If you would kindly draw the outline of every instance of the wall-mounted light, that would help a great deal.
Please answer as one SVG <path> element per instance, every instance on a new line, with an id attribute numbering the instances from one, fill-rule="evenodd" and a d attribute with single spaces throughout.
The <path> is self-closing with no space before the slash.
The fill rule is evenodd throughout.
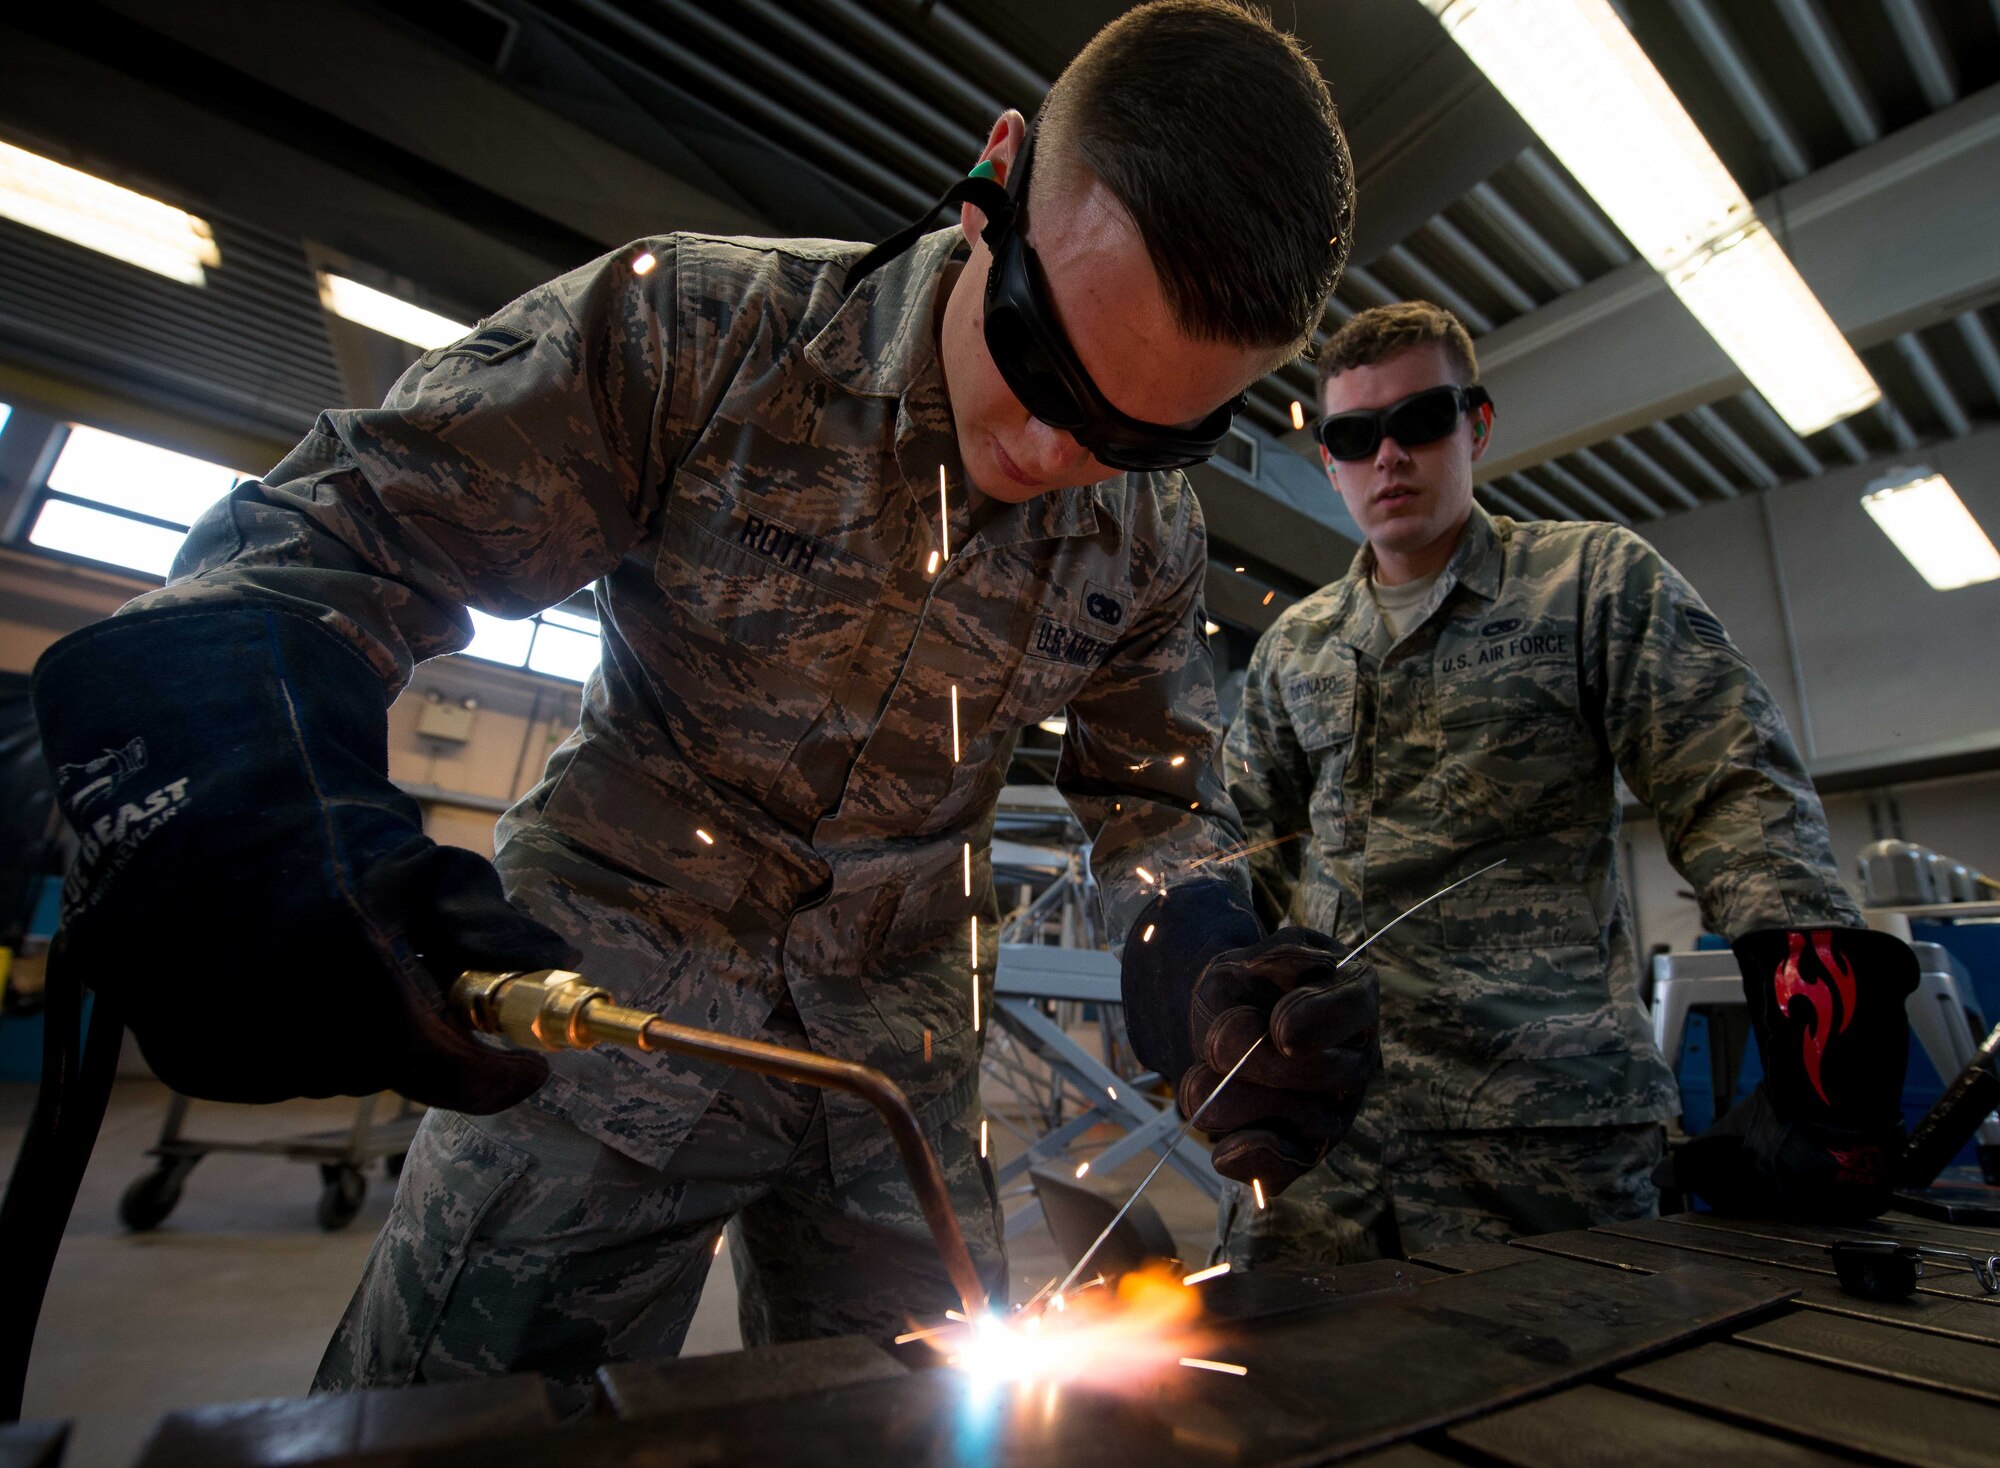
<path id="1" fill-rule="evenodd" d="M 1810 434 L 1879 400 L 1880 389 L 1607 0 L 1423 0 L 1452 36 L 1796 433 Z"/>
<path id="2" fill-rule="evenodd" d="M 1933 589 L 1948 590 L 2000 579 L 2000 553 L 1942 474 L 1927 467 L 1898 467 L 1870 483 L 1861 503 L 1876 523 Z"/>
<path id="3" fill-rule="evenodd" d="M 221 258 L 208 221 L 174 206 L 20 148 L 0 142 L 0 216 L 187 284 L 205 286 L 205 267 L 219 266 Z"/>

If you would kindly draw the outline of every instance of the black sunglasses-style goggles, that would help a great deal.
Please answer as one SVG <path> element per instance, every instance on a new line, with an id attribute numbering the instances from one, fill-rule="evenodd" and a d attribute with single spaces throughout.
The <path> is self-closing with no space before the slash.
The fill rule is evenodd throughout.
<path id="1" fill-rule="evenodd" d="M 1375 453 L 1386 436 L 1406 448 L 1438 441 L 1453 431 L 1461 413 L 1471 413 L 1492 401 L 1484 387 L 1447 384 L 1417 392 L 1383 409 L 1352 411 L 1321 418 L 1315 435 L 1330 457 L 1341 462 L 1367 459 Z"/>
<path id="2" fill-rule="evenodd" d="M 967 202 L 985 213 L 982 237 L 993 257 L 984 295 L 984 335 L 990 355 L 1009 389 L 1035 419 L 1067 433 L 1106 467 L 1131 471 L 1165 470 L 1200 463 L 1213 455 L 1247 400 L 1242 394 L 1191 426 L 1160 425 L 1128 417 L 1110 404 L 1089 377 L 1055 320 L 1039 259 L 1025 240 L 1027 188 L 1033 149 L 1031 138 L 1006 188 L 977 172 L 957 182 L 933 209 L 872 249 L 851 269 L 846 282 L 849 293 L 869 273 L 912 246 L 943 207 Z"/>

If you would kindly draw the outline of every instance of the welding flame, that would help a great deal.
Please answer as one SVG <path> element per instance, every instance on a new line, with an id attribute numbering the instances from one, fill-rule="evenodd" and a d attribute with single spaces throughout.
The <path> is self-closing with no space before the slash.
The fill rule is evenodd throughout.
<path id="1" fill-rule="evenodd" d="M 1184 1284 L 1179 1271 L 1163 1263 L 1125 1274 L 1111 1287 L 1077 1289 L 1044 1313 L 1027 1309 L 1008 1318 L 990 1314 L 923 1337 L 954 1367 L 979 1384 L 1021 1383 L 1078 1384 L 1112 1391 L 1143 1388 L 1168 1372 L 1178 1372 L 1186 1360 L 1204 1360 L 1212 1338 L 1197 1325 L 1201 1312 L 1199 1293 Z"/>

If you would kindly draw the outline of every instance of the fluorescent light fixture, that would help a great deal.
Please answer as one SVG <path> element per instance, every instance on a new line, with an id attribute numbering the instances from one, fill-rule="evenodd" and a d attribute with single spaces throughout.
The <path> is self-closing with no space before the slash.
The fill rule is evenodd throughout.
<path id="1" fill-rule="evenodd" d="M 1055 736 L 1061 737 L 1067 734 L 1067 721 L 1065 716 L 1057 715 L 1040 721 L 1038 726 L 1041 730 Z"/>
<path id="2" fill-rule="evenodd" d="M 1873 482 L 1861 502 L 1874 521 L 1934 589 L 1947 590 L 2000 579 L 2000 552 L 1943 476 L 1927 468 L 1900 468 Z"/>
<path id="3" fill-rule="evenodd" d="M 187 532 L 153 525 L 126 516 L 64 500 L 45 500 L 29 533 L 29 543 L 42 548 L 145 573 L 164 580 Z"/>
<path id="4" fill-rule="evenodd" d="M 0 401 L 0 433 L 4 433 L 5 427 L 11 415 L 12 406 Z"/>
<path id="5" fill-rule="evenodd" d="M 234 469 L 87 426 L 72 425 L 46 481 L 50 490 L 188 527 L 246 475 Z"/>
<path id="6" fill-rule="evenodd" d="M 327 311 L 359 325 L 426 350 L 452 343 L 469 334 L 471 327 L 330 271 L 319 273 L 321 303 Z"/>
<path id="7" fill-rule="evenodd" d="M 197 286 L 206 284 L 204 267 L 218 266 L 221 258 L 208 222 L 184 210 L 10 144 L 0 143 L 0 216 L 182 282 Z"/>
<path id="8" fill-rule="evenodd" d="M 1652 64 L 1606 0 L 1423 0 L 1451 35 L 1795 431 L 1807 435 L 1878 401 L 1879 388 Z"/>

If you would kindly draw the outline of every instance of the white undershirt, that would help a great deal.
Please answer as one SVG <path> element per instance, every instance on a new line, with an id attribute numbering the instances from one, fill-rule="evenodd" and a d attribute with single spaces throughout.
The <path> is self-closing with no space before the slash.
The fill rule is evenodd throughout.
<path id="1" fill-rule="evenodd" d="M 1368 584 L 1371 595 L 1379 612 L 1393 639 L 1400 639 L 1413 624 L 1416 612 L 1429 595 L 1442 572 L 1441 568 L 1425 576 L 1393 586 L 1382 586 L 1371 574 Z"/>

